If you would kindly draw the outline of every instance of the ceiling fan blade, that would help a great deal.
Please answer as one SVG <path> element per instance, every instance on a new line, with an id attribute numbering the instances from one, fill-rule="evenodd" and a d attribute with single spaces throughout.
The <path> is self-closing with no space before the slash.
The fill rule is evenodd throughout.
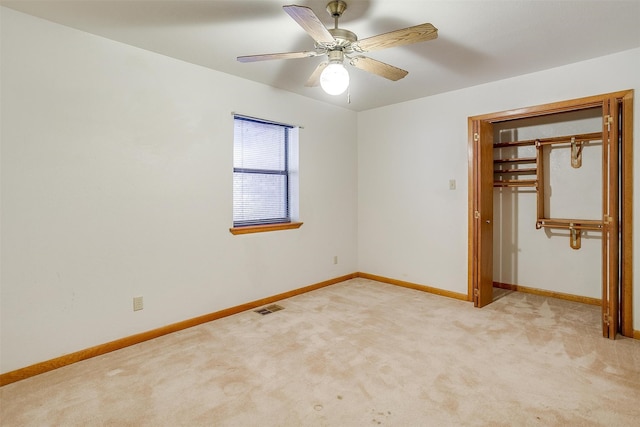
<path id="1" fill-rule="evenodd" d="M 320 77 L 320 76 L 322 72 L 326 67 L 329 63 L 328 61 L 321 63 L 318 65 L 305 84 L 306 87 L 315 87 L 319 85 Z"/>
<path id="2" fill-rule="evenodd" d="M 365 52 L 377 50 L 431 40 L 437 38 L 437 29 L 431 23 L 426 23 L 374 36 L 360 40 L 352 44 L 355 51 Z"/>
<path id="3" fill-rule="evenodd" d="M 358 56 L 351 59 L 350 64 L 365 71 L 375 74 L 393 81 L 399 80 L 405 77 L 409 72 L 383 62 L 362 56 Z"/>
<path id="4" fill-rule="evenodd" d="M 282 7 L 288 15 L 289 14 L 316 42 L 331 43 L 335 41 L 334 37 L 329 32 L 312 10 L 308 7 L 293 5 L 287 5 Z"/>
<path id="5" fill-rule="evenodd" d="M 319 55 L 314 51 L 302 51 L 300 52 L 279 53 L 269 54 L 264 54 L 243 56 L 236 57 L 238 61 L 243 63 L 279 59 L 294 59 L 312 57 Z"/>

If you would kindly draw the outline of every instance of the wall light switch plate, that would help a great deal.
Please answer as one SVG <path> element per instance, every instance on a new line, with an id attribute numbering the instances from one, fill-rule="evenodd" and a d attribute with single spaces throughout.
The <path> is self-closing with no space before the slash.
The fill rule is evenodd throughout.
<path id="1" fill-rule="evenodd" d="M 133 300 L 133 309 L 134 311 L 138 311 L 143 309 L 143 297 L 141 296 L 137 297 L 134 297 Z"/>
<path id="2" fill-rule="evenodd" d="M 456 188 L 456 180 L 454 179 L 450 179 L 449 182 L 449 189 L 451 190 L 455 190 Z"/>

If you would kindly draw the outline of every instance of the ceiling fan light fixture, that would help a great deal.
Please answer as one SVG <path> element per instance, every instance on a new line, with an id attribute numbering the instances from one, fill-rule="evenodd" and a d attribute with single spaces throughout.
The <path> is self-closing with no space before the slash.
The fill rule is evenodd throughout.
<path id="1" fill-rule="evenodd" d="M 349 85 L 349 74 L 343 64 L 344 60 L 344 52 L 340 50 L 334 50 L 328 52 L 329 63 L 322 72 L 320 76 L 320 85 L 325 92 L 330 95 L 339 95 L 345 92 Z"/>
<path id="2" fill-rule="evenodd" d="M 325 92 L 330 95 L 339 95 L 345 92 L 349 85 L 349 74 L 348 72 L 342 63 L 331 63 L 322 71 L 320 78 L 320 85 Z"/>

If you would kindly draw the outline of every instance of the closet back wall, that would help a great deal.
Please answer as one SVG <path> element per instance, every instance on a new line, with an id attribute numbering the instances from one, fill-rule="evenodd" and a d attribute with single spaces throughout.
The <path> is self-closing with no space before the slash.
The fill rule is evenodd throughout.
<path id="1" fill-rule="evenodd" d="M 581 296 L 601 299 L 602 285 L 601 269 L 602 259 L 602 233 L 595 231 L 584 231 L 581 240 L 581 249 L 575 250 L 569 246 L 569 231 L 554 229 L 536 229 L 536 192 L 534 188 L 494 188 L 494 281 Z M 582 154 L 582 167 L 576 168 L 571 167 L 571 149 L 569 144 L 550 145 L 543 148 L 545 217 L 597 220 L 602 219 L 602 144 L 593 142 L 585 145 Z M 494 125 L 494 142 L 508 142 L 513 134 L 516 140 L 529 140 L 602 131 L 602 109 L 596 108 L 576 112 L 505 122 Z M 496 148 L 494 158 L 536 157 L 536 146 Z M 521 176 L 521 179 L 535 179 L 535 176 Z"/>

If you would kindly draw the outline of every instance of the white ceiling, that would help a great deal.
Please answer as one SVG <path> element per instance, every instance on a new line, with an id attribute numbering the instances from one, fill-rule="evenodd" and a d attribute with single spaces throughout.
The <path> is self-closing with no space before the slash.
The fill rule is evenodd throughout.
<path id="1" fill-rule="evenodd" d="M 427 22 L 437 26 L 439 37 L 435 40 L 368 53 L 370 57 L 409 71 L 408 76 L 396 83 L 351 67 L 351 104 L 345 95 L 335 97 L 326 94 L 318 87 L 309 89 L 303 85 L 322 57 L 247 63 L 236 62 L 236 56 L 268 53 L 313 50 L 313 40 L 283 11 L 282 6 L 290 3 L 311 7 L 328 28 L 333 28 L 333 20 L 324 9 L 329 0 L 235 0 L 231 1 L 81 0 L 0 0 L 4 6 L 94 34 L 251 80 L 287 90 L 311 98 L 360 111 L 546 69 L 634 48 L 640 47 L 640 0 L 625 1 L 607 0 L 594 1 L 490 0 L 461 1 L 451 0 L 346 0 L 348 7 L 340 21 L 340 27 L 353 31 L 361 38 Z"/>

